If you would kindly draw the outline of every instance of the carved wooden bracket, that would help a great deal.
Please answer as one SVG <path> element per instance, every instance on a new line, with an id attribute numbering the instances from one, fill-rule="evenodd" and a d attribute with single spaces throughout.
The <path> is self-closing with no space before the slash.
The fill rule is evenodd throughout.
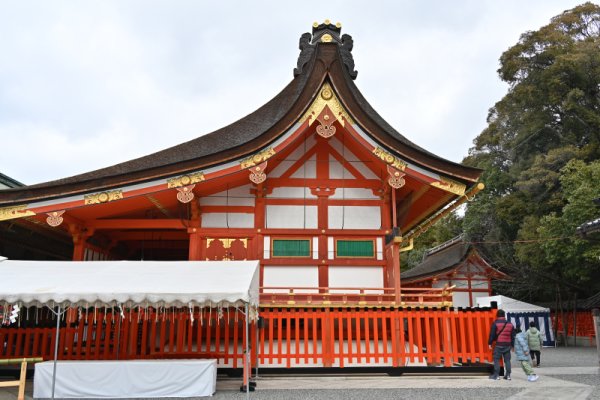
<path id="1" fill-rule="evenodd" d="M 65 210 L 59 210 L 61 211 L 56 211 L 49 213 L 47 213 L 48 217 L 46 219 L 47 224 L 52 227 L 56 227 L 62 224 L 63 220 L 64 220 L 62 216 L 65 212 Z"/>
<path id="2" fill-rule="evenodd" d="M 388 175 L 389 173 L 388 183 L 392 188 L 397 189 L 402 188 L 405 184 L 405 179 L 403 178 L 406 174 L 388 165 L 387 167 Z"/>
<path id="3" fill-rule="evenodd" d="M 193 190 L 195 186 L 195 184 L 190 185 L 176 188 L 177 192 L 177 198 L 180 202 L 185 204 L 190 202 L 194 199 L 194 195 Z"/>
<path id="4" fill-rule="evenodd" d="M 262 183 L 266 180 L 267 176 L 264 172 L 267 166 L 267 161 L 264 162 L 249 169 L 250 173 L 249 178 L 253 183 L 258 185 L 258 184 Z"/>

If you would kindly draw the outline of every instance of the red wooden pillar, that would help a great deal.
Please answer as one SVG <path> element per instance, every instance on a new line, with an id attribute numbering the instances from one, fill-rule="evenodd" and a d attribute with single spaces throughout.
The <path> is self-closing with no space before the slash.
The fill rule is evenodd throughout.
<path id="1" fill-rule="evenodd" d="M 391 198 L 396 196 L 390 196 L 389 186 L 387 186 L 386 191 L 381 197 L 382 201 L 381 210 L 381 219 L 382 229 L 390 230 L 393 225 L 392 222 L 393 215 L 392 217 L 392 209 Z"/>
<path id="2" fill-rule="evenodd" d="M 92 230 L 81 227 L 82 226 L 71 224 L 73 225 L 69 225 L 69 231 L 71 234 L 74 246 L 73 255 L 72 261 L 84 261 L 86 242 L 88 238 L 92 236 L 94 231 Z"/>
<path id="3" fill-rule="evenodd" d="M 196 261 L 201 260 L 201 249 L 202 239 L 199 228 L 188 228 L 189 240 L 189 254 L 188 261 Z"/>
<path id="4" fill-rule="evenodd" d="M 328 227 L 328 197 L 335 192 L 333 190 L 320 190 L 319 192 L 315 192 L 318 196 L 318 228 L 320 232 L 318 239 L 319 248 L 318 253 L 319 264 L 318 267 L 318 283 L 319 287 L 329 287 L 328 272 L 329 265 L 327 261 L 328 259 L 328 243 L 326 234 Z"/>
<path id="5" fill-rule="evenodd" d="M 200 225 L 201 227 L 201 216 L 198 201 L 191 201 L 190 208 L 191 206 L 191 217 L 190 226 L 187 231 L 189 235 L 189 250 L 188 261 L 197 261 L 202 259 L 202 239 Z"/>
<path id="6" fill-rule="evenodd" d="M 259 184 L 256 189 L 254 224 L 256 234 L 254 237 L 254 247 L 255 254 L 251 255 L 247 255 L 252 259 L 257 259 L 261 260 L 265 258 L 264 251 L 264 235 L 261 233 L 265 226 L 265 200 L 264 195 L 265 189 L 262 184 Z M 262 265 L 260 277 L 262 286 Z"/>
<path id="7" fill-rule="evenodd" d="M 318 215 L 318 227 L 320 234 L 318 238 L 319 248 L 318 255 L 319 259 L 318 272 L 319 287 L 329 287 L 328 275 L 327 238 L 326 234 L 328 227 L 328 197 L 335 193 L 335 189 L 325 188 L 311 188 L 311 192 L 318 197 L 317 203 Z M 329 179 L 329 156 L 327 139 L 316 134 L 317 143 L 316 162 L 316 176 L 318 180 L 325 180 Z"/>

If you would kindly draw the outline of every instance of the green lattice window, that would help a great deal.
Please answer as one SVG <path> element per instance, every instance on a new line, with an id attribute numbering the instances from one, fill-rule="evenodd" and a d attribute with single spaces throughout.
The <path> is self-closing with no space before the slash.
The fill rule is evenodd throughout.
<path id="1" fill-rule="evenodd" d="M 272 245 L 272 251 L 273 257 L 310 257 L 310 239 L 297 239 L 293 240 L 283 239 L 274 239 Z"/>
<path id="2" fill-rule="evenodd" d="M 371 258 L 374 257 L 374 240 L 336 240 L 336 253 L 337 257 L 367 257 Z"/>

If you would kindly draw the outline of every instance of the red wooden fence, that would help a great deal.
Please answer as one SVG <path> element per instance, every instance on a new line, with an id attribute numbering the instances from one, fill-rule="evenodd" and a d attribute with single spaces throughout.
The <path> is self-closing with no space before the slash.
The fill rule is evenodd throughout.
<path id="1" fill-rule="evenodd" d="M 435 365 L 451 366 L 461 363 L 491 362 L 491 354 L 487 345 L 488 331 L 496 310 L 478 310 L 367 308 L 261 308 L 261 329 L 252 329 L 251 343 L 258 343 L 258 359 L 260 367 L 287 367 L 318 366 L 327 367 Z M 220 367 L 241 368 L 245 341 L 244 316 L 235 309 L 207 309 L 190 311 L 184 308 L 163 310 L 145 309 L 125 311 L 122 318 L 117 311 L 94 310 L 70 313 L 60 330 L 59 347 L 59 359 L 95 360 L 173 358 L 216 358 Z M 0 327 L 0 358 L 39 357 L 49 360 L 54 356 L 55 327 Z M 252 362 L 256 362 L 256 354 L 254 349 Z M 56 322 L 48 320 L 46 325 L 50 326 Z"/>

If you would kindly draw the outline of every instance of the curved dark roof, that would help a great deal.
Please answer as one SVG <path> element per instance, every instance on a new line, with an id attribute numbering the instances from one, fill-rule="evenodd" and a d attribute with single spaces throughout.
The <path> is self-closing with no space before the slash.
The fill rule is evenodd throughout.
<path id="1" fill-rule="evenodd" d="M 462 242 L 457 242 L 447 247 L 429 255 L 424 258 L 423 262 L 407 271 L 401 273 L 401 280 L 405 280 L 433 275 L 449 269 L 451 269 L 461 263 L 466 257 L 471 246 Z"/>
<path id="2" fill-rule="evenodd" d="M 136 159 L 82 174 L 53 181 L 0 192 L 0 205 L 17 204 L 84 193 L 162 178 L 201 168 L 215 165 L 251 154 L 268 145 L 294 125 L 312 103 L 324 81 L 328 78 L 339 95 L 340 100 L 363 129 L 381 143 L 397 152 L 410 162 L 452 177 L 466 184 L 476 182 L 482 171 L 443 159 L 417 146 L 391 127 L 370 105 L 364 98 L 352 80 L 357 76 L 351 54 L 352 38 L 348 35 L 339 36 L 339 28 L 322 25 L 313 29 L 312 42 L 308 33 L 301 36 L 300 53 L 294 79 L 274 98 L 251 114 L 221 129 L 167 149 Z M 321 42 L 325 33 L 334 38 L 329 42 Z"/>

